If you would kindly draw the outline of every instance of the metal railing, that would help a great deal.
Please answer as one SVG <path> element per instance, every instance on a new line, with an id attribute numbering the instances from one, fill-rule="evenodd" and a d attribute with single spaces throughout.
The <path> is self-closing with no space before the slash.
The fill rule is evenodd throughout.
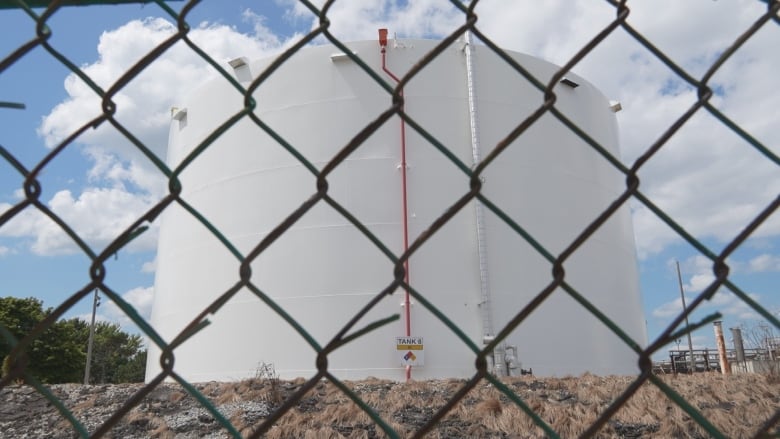
<path id="1" fill-rule="evenodd" d="M 76 75 L 102 99 L 102 113 L 60 142 L 30 170 L 5 148 L 0 146 L 0 156 L 18 172 L 25 197 L 0 216 L 0 228 L 25 209 L 37 209 L 60 226 L 91 261 L 90 282 L 67 298 L 22 339 L 17 340 L 0 324 L 0 335 L 13 346 L 13 355 L 21 359 L 26 348 L 60 317 L 96 289 L 113 302 L 162 350 L 163 372 L 146 384 L 95 431 L 89 432 L 45 385 L 26 371 L 24 361 L 17 361 L 0 383 L 0 389 L 22 377 L 50 401 L 81 437 L 104 435 L 167 378 L 175 379 L 235 437 L 240 434 L 194 386 L 176 374 L 172 367 L 177 347 L 201 328 L 198 318 L 171 343 L 166 343 L 142 316 L 104 281 L 106 260 L 136 237 L 168 207 L 181 201 L 179 176 L 189 161 L 172 170 L 116 118 L 118 92 L 173 45 L 182 41 L 206 61 L 246 97 L 244 109 L 213 132 L 187 159 L 193 160 L 240 118 L 250 119 L 295 155 L 295 146 L 288 144 L 254 113 L 253 92 L 296 51 L 322 36 L 340 49 L 387 90 L 393 101 L 378 117 L 359 132 L 320 170 L 316 170 L 318 192 L 293 212 L 241 260 L 244 269 L 297 220 L 318 203 L 329 203 L 370 237 L 364 226 L 328 196 L 328 175 L 384 123 L 397 115 L 443 152 L 447 150 L 403 111 L 402 88 L 451 44 L 469 32 L 543 93 L 543 100 L 533 112 L 490 150 L 473 169 L 464 169 L 472 187 L 400 254 L 395 256 L 394 282 L 382 291 L 327 344 L 319 349 L 317 359 L 318 372 L 254 429 L 251 437 L 261 437 L 322 379 L 329 379 L 376 422 L 378 428 L 392 438 L 400 435 L 367 404 L 327 370 L 327 357 L 333 350 L 385 322 L 379 322 L 348 336 L 350 328 L 378 302 L 398 288 L 403 288 L 468 344 L 458 327 L 404 281 L 403 264 L 461 209 L 476 200 L 503 220 L 554 266 L 550 281 L 505 327 L 499 328 L 493 341 L 482 349 L 475 348 L 476 374 L 414 434 L 417 438 L 429 432 L 480 382 L 489 381 L 507 398 L 519 406 L 548 437 L 560 437 L 522 398 L 489 371 L 487 356 L 559 287 L 563 289 L 634 349 L 641 371 L 629 385 L 580 436 L 594 437 L 643 384 L 652 383 L 714 438 L 725 436 L 695 408 L 653 373 L 651 356 L 682 335 L 681 322 L 720 288 L 727 289 L 779 330 L 779 320 L 730 280 L 727 258 L 778 209 L 780 197 L 776 197 L 719 252 L 703 244 L 642 192 L 638 173 L 697 112 L 708 112 L 773 164 L 780 165 L 779 156 L 711 104 L 714 93 L 710 80 L 723 64 L 763 27 L 780 25 L 780 0 L 764 0 L 766 11 L 719 55 L 701 77 L 695 77 L 675 62 L 628 22 L 631 11 L 627 1 L 606 0 L 614 8 L 615 18 L 578 50 L 546 84 L 539 81 L 481 31 L 475 11 L 478 1 L 464 2 L 453 0 L 451 5 L 462 13 L 462 24 L 444 39 L 393 86 L 379 77 L 331 33 L 328 12 L 335 1 L 326 1 L 321 8 L 306 0 L 298 2 L 319 18 L 319 24 L 280 55 L 245 88 L 189 38 L 188 15 L 200 2 L 190 0 L 178 13 L 163 1 L 153 1 L 177 23 L 178 30 L 139 60 L 108 88 L 103 88 L 48 42 L 52 32 L 46 23 L 58 9 L 70 4 L 119 3 L 115 1 L 44 1 L 0 0 L 0 9 L 13 7 L 24 10 L 36 26 L 36 36 L 0 59 L 0 76 L 35 49 L 42 49 Z M 639 346 L 618 327 L 567 283 L 563 264 L 629 199 L 646 207 L 712 263 L 715 280 L 689 303 L 687 309 L 677 317 L 645 348 Z M 559 254 L 553 255 L 481 193 L 480 176 L 503 151 L 544 115 L 552 115 L 612 164 L 625 178 L 625 187 L 620 195 Z M 630 166 L 625 166 L 557 109 L 555 87 L 570 70 L 614 32 L 625 32 L 697 92 L 697 100 L 654 141 Z M 102 250 L 93 250 L 72 227 L 40 200 L 42 189 L 39 178 L 50 162 L 87 130 L 108 123 L 144 154 L 169 181 L 169 193 Z M 768 434 L 780 420 L 780 409 L 756 429 L 756 436 Z M 270 302 L 252 283 L 251 276 L 243 276 L 235 289 L 245 287 Z M 690 326 L 687 331 L 695 330 L 718 318 L 714 315 Z M 221 242 L 227 242 L 214 226 L 198 218 Z M 307 339 L 312 339 L 299 324 L 296 330 Z M 19 104 L 3 103 L 1 107 L 20 108 Z M 48 7 L 38 14 L 33 7 Z"/>

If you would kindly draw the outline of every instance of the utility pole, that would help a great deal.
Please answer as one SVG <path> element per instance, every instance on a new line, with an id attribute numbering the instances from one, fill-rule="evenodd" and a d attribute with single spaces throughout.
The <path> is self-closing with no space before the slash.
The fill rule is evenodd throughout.
<path id="1" fill-rule="evenodd" d="M 689 323 L 687 313 L 685 316 L 685 326 L 689 348 L 689 368 L 691 374 L 695 371 L 695 361 L 693 356 L 693 352 L 692 339 L 689 329 Z M 683 286 L 680 269 L 679 261 L 675 260 L 676 264 L 678 280 L 682 303 L 683 313 L 687 312 L 686 311 L 686 305 Z"/>
<path id="2" fill-rule="evenodd" d="M 87 355 L 85 369 L 84 381 L 84 385 L 89 385 L 92 352 L 95 327 L 96 309 L 99 304 L 99 300 L 98 289 L 96 288 L 94 292 L 92 312 L 89 336 L 88 338 Z"/>

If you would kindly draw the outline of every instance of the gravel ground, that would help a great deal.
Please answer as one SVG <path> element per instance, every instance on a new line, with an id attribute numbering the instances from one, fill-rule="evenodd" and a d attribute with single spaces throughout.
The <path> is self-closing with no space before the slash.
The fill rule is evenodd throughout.
<path id="1" fill-rule="evenodd" d="M 759 375 L 723 379 L 720 375 L 665 377 L 665 381 L 728 437 L 754 437 L 763 423 L 780 414 L 780 385 Z M 586 375 L 559 379 L 519 378 L 506 382 L 507 387 L 562 437 L 577 436 L 589 426 L 636 377 L 599 377 Z M 220 421 L 181 386 L 174 383 L 165 383 L 154 389 L 112 427 L 105 437 L 126 438 L 220 438 L 231 437 Z M 323 381 L 304 395 L 264 433 L 262 437 L 318 437 L 377 438 L 386 436 L 384 430 L 334 385 Z M 534 438 L 547 436 L 519 406 L 484 380 L 473 389 L 428 433 L 428 437 Z M 465 383 L 462 379 L 407 383 L 367 380 L 344 383 L 402 437 L 409 436 L 424 426 Z M 598 432 L 597 437 L 612 438 L 669 437 L 710 437 L 692 418 L 652 385 L 646 383 Z M 289 381 L 260 379 L 229 383 L 201 383 L 193 385 L 243 437 L 250 434 L 303 385 L 303 380 Z M 0 389 L 0 436 L 11 438 L 78 438 L 76 431 L 50 401 L 30 386 L 12 385 Z M 133 395 L 143 388 L 143 384 L 85 386 L 75 384 L 51 385 L 50 390 L 91 435 Z M 778 424 L 768 428 L 768 434 L 780 436 Z"/>

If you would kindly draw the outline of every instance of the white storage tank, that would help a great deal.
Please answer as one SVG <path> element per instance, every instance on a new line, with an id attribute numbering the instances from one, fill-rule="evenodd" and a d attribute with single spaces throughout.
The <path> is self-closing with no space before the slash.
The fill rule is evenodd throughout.
<path id="1" fill-rule="evenodd" d="M 180 173 L 181 197 L 191 211 L 174 202 L 162 214 L 152 324 L 168 343 L 213 302 L 240 283 L 240 261 L 289 216 L 318 191 L 315 173 L 246 115 L 229 124 L 244 108 L 244 96 L 222 77 L 195 92 L 173 112 L 167 162 L 174 169 L 216 130 L 220 135 Z M 409 258 L 409 284 L 448 318 L 479 348 L 552 282 L 552 264 L 497 214 L 470 201 Z M 251 282 L 306 330 L 318 346 L 325 346 L 353 316 L 393 282 L 395 265 L 387 254 L 325 200 L 318 202 L 251 262 Z M 482 172 L 483 194 L 554 256 L 560 254 L 625 188 L 624 177 L 591 147 L 550 114 L 543 115 Z M 329 197 L 353 215 L 394 255 L 399 255 L 470 189 L 470 177 L 412 126 L 393 115 L 327 176 Z M 467 46 L 462 39 L 450 46 L 409 81 L 404 90 L 406 113 L 469 169 L 543 103 L 543 94 L 486 46 Z M 335 46 L 325 45 L 300 49 L 256 89 L 254 114 L 320 171 L 358 133 L 392 105 L 392 96 Z M 242 286 L 215 314 L 206 316 L 210 324 L 175 349 L 175 371 L 189 381 L 236 380 L 254 376 L 261 364 L 271 364 L 282 379 L 316 375 L 316 348 L 256 295 Z M 471 376 L 476 372 L 474 351 L 417 300 L 398 289 L 375 306 L 350 332 L 397 313 L 400 318 L 340 347 L 328 356 L 328 371 L 343 380 L 373 376 L 397 380 Z M 520 375 L 521 368 L 542 376 L 576 374 L 636 374 L 637 354 L 559 287 L 500 344 L 489 365 L 498 374 Z M 625 205 L 565 261 L 565 280 L 641 345 L 647 343 L 629 209 Z M 567 83 L 556 86 L 557 108 L 618 158 L 616 119 L 606 98 L 582 77 L 567 73 Z M 439 43 L 428 40 L 388 41 L 384 69 L 379 41 L 350 42 L 349 48 L 391 86 Z M 246 88 L 273 60 L 237 60 L 226 66 Z M 558 69 L 557 65 L 510 51 L 508 55 L 545 84 Z M 151 345 L 147 380 L 160 373 L 160 350 Z M 196 212 L 222 233 L 224 243 L 191 213 Z"/>

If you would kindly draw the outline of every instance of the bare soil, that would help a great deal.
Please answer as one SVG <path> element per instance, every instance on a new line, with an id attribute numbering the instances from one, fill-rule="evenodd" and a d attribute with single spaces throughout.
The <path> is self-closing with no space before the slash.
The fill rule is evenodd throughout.
<path id="1" fill-rule="evenodd" d="M 724 435 L 731 438 L 780 437 L 780 382 L 772 377 L 754 374 L 723 376 L 713 372 L 693 375 L 667 375 L 658 377 Z M 504 383 L 520 400 L 561 437 L 578 437 L 624 392 L 637 377 L 601 377 L 586 374 L 578 377 L 554 378 L 523 377 L 506 379 Z M 126 438 L 223 438 L 231 435 L 220 421 L 183 387 L 175 383 L 166 383 L 157 387 L 116 423 L 105 437 Z M 386 437 L 385 431 L 364 411 L 333 383 L 322 381 L 296 401 L 261 437 L 274 438 L 367 438 Z M 437 438 L 543 438 L 548 436 L 522 408 L 487 381 L 482 381 L 462 398 L 425 436 Z M 422 428 L 467 382 L 463 380 L 443 380 L 403 383 L 370 379 L 344 383 L 401 437 L 409 437 Z M 594 436 L 602 438 L 706 438 L 711 436 L 692 416 L 650 382 L 645 382 Z M 242 436 L 249 436 L 304 384 L 304 380 L 287 381 L 264 378 L 231 383 L 201 383 L 193 385 Z M 45 397 L 29 386 L 15 385 L 0 388 L 0 436 L 12 438 L 69 438 L 79 436 L 72 425 Z M 91 434 L 133 395 L 143 388 L 144 384 L 89 386 L 67 384 L 50 386 L 50 390 L 85 428 Z"/>

